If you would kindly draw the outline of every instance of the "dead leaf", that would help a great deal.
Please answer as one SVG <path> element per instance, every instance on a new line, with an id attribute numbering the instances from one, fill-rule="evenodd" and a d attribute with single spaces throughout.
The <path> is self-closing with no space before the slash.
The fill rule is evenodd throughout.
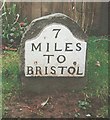
<path id="1" fill-rule="evenodd" d="M 43 107 L 48 103 L 49 99 L 49 96 L 46 101 L 42 103 L 41 104 L 42 108 Z"/>
<path id="2" fill-rule="evenodd" d="M 96 61 L 96 66 L 100 67 L 100 62 L 98 61 Z"/>
<path id="3" fill-rule="evenodd" d="M 87 114 L 86 117 L 91 117 L 91 114 Z"/>

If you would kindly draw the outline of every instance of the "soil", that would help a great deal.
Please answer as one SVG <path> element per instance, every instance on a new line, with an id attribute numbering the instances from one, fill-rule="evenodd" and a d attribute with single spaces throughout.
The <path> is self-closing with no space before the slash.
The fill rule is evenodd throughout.
<path id="1" fill-rule="evenodd" d="M 6 115 L 5 113 L 4 118 L 76 118 L 74 117 L 83 118 L 91 117 L 93 118 L 100 117 L 100 115 L 98 115 L 98 110 L 103 106 L 103 102 L 98 98 L 95 97 L 89 98 L 85 94 L 81 92 L 82 93 L 76 92 L 73 92 L 69 93 L 56 93 L 52 95 L 35 95 L 37 96 L 23 94 L 19 97 L 14 95 L 5 103 L 8 109 L 6 111 Z M 83 101 L 86 99 L 86 102 L 88 98 L 89 102 L 89 106 L 86 106 L 84 110 L 82 106 L 81 108 L 78 103 L 79 101 Z"/>

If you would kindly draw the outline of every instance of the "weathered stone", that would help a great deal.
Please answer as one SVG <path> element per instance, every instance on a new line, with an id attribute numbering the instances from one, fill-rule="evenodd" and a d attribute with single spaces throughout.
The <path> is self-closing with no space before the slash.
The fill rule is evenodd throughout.
<path id="1" fill-rule="evenodd" d="M 28 91 L 38 93 L 51 93 L 59 91 L 71 91 L 74 89 L 79 89 L 85 86 L 86 82 L 86 71 L 82 76 L 78 77 L 79 76 L 74 77 L 74 75 L 70 77 L 69 75 L 58 75 L 58 77 L 57 77 L 54 75 L 50 75 L 44 76 L 46 75 L 36 76 L 26 76 L 25 71 L 25 59 L 27 60 L 26 56 L 25 54 L 27 49 L 25 49 L 25 45 L 27 41 L 32 41 L 32 39 L 38 39 L 35 37 L 39 37 L 43 30 L 48 26 L 54 24 L 61 25 L 67 27 L 76 39 L 80 41 L 81 42 L 87 41 L 87 37 L 78 25 L 72 19 L 65 15 L 60 13 L 55 13 L 57 14 L 54 14 L 46 16 L 36 19 L 32 21 L 24 35 L 23 35 L 20 47 L 20 55 L 21 59 L 20 68 L 20 75 L 24 91 Z M 69 48 L 69 44 L 66 48 L 67 49 L 71 51 L 73 50 Z M 65 37 L 65 32 L 64 35 Z M 73 42 L 74 44 L 74 39 Z M 86 57 L 85 55 L 84 57 Z M 71 46 L 71 43 L 70 44 Z"/>

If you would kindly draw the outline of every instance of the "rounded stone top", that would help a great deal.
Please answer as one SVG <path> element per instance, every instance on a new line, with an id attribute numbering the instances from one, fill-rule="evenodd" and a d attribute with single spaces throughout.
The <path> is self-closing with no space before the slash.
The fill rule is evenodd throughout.
<path id="1" fill-rule="evenodd" d="M 37 36 L 46 26 L 50 24 L 55 23 L 61 24 L 67 27 L 72 33 L 76 38 L 82 41 L 87 41 L 87 36 L 83 31 L 79 25 L 72 19 L 66 15 L 61 13 L 55 13 L 53 14 L 47 15 L 33 20 L 28 27 L 22 38 L 21 43 L 24 43 L 26 40 L 31 39 Z"/>
<path id="2" fill-rule="evenodd" d="M 32 21 L 32 23 L 43 19 L 51 19 L 55 17 L 58 17 L 56 18 L 60 17 L 64 17 L 62 18 L 66 17 L 70 19 L 72 19 L 66 15 L 62 13 L 55 13 L 53 14 L 52 14 L 40 17 L 41 18 L 37 18 Z"/>

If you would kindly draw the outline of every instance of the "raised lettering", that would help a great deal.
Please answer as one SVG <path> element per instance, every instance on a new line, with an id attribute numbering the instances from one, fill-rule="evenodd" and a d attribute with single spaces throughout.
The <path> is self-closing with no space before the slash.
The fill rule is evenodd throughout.
<path id="1" fill-rule="evenodd" d="M 55 55 L 42 55 L 47 57 L 47 63 L 50 63 L 50 58 Z"/>
<path id="2" fill-rule="evenodd" d="M 72 45 L 72 43 L 66 43 L 65 47 L 66 45 L 65 51 L 73 51 L 73 49 L 70 49 L 70 45 Z"/>
<path id="3" fill-rule="evenodd" d="M 64 55 L 60 55 L 57 57 L 57 61 L 60 63 L 62 63 L 66 61 L 66 57 Z"/>
<path id="4" fill-rule="evenodd" d="M 69 67 L 68 69 L 68 73 L 72 75 L 75 73 L 76 69 L 73 67 Z"/>
<path id="5" fill-rule="evenodd" d="M 33 74 L 34 70 L 33 72 L 33 67 L 29 66 L 27 66 L 27 75 L 33 75 Z"/>
<path id="6" fill-rule="evenodd" d="M 77 51 L 81 51 L 81 43 L 77 43 L 76 45 L 78 49 L 75 50 Z"/>
<path id="7" fill-rule="evenodd" d="M 53 66 L 51 67 L 51 71 L 52 69 L 51 74 L 56 74 L 56 72 L 54 68 L 55 68 L 57 67 Z"/>
<path id="8" fill-rule="evenodd" d="M 36 73 L 37 75 L 40 74 L 42 75 L 41 68 L 40 66 L 36 66 Z M 38 74 L 38 72 L 39 72 L 39 73 Z"/>
<path id="9" fill-rule="evenodd" d="M 40 52 L 41 50 L 41 44 L 40 42 L 37 46 L 37 48 L 33 42 L 32 45 L 32 50 L 33 52 L 35 48 L 35 50 L 39 49 Z"/>
<path id="10" fill-rule="evenodd" d="M 58 68 L 61 68 L 61 74 L 64 74 L 64 68 L 68 68 L 65 66 L 58 66 Z"/>
<path id="11" fill-rule="evenodd" d="M 77 69 L 77 75 L 82 75 L 84 73 L 79 73 L 79 66 Z"/>
<path id="12" fill-rule="evenodd" d="M 55 51 L 62 51 L 62 49 L 57 49 L 57 43 L 55 43 Z"/>

